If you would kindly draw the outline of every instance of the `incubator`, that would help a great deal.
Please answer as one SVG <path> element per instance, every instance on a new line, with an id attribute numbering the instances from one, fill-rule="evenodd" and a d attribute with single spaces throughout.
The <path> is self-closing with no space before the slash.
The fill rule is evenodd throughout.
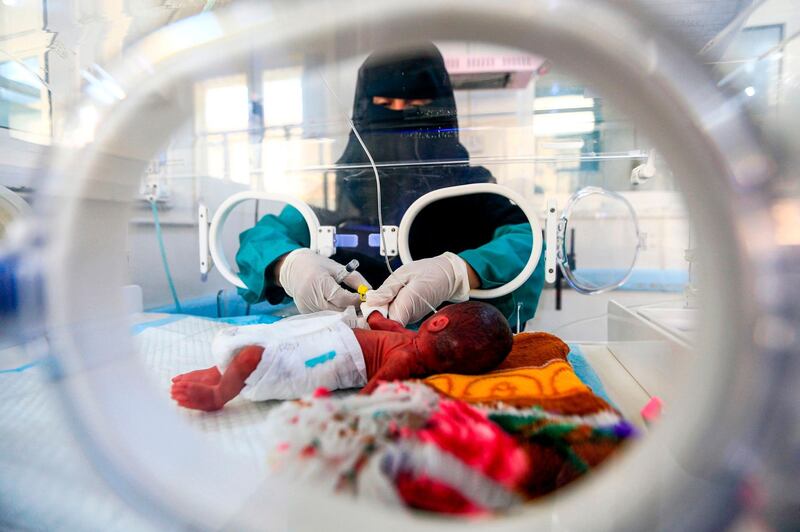
<path id="1" fill-rule="evenodd" d="M 265 529 L 461 528 L 587 530 L 786 528 L 797 526 L 798 433 L 797 243 L 797 97 L 800 84 L 797 7 L 771 0 L 741 11 L 699 54 L 643 10 L 590 1 L 410 2 L 237 3 L 215 7 L 162 6 L 163 24 L 148 10 L 123 16 L 128 33 L 73 31 L 102 23 L 47 18 L 48 9 L 4 2 L 3 10 L 33 28 L 45 24 L 46 41 L 11 32 L 0 58 L 2 150 L 21 154 L 14 170 L 0 167 L 0 526 L 42 529 Z M 300 247 L 345 266 L 337 282 L 357 271 L 374 290 L 406 265 L 451 252 L 465 260 L 482 282 L 466 289 L 470 299 L 489 302 L 505 315 L 514 333 L 544 332 L 564 340 L 568 352 L 548 376 L 555 391 L 560 370 L 610 410 L 589 417 L 600 426 L 609 415 L 632 434 L 609 458 L 568 484 L 527 501 L 497 480 L 474 482 L 453 453 L 420 458 L 411 469 L 445 468 L 450 482 L 482 494 L 485 509 L 500 510 L 473 520 L 405 508 L 384 478 L 402 476 L 409 454 L 395 448 L 366 463 L 357 496 L 318 471 L 275 475 L 296 423 L 318 415 L 316 410 L 292 416 L 291 403 L 235 401 L 216 413 L 181 410 L 169 397 L 173 375 L 214 364 L 210 349 L 216 335 L 232 326 L 275 324 L 300 312 L 273 269 L 275 260 Z M 448 89 L 409 96 L 426 71 L 365 69 L 378 53 L 396 58 L 409 50 L 440 54 L 447 76 L 435 81 Z M 386 411 L 346 394 L 309 398 L 364 430 Z M 463 382 L 436 377 L 410 386 L 409 403 L 418 415 Z M 497 421 L 523 407 L 513 405 L 486 415 Z M 440 302 L 414 292 L 435 313 Z M 388 80 L 402 77 L 402 95 Z M 549 421 L 578 413 L 558 410 Z"/>

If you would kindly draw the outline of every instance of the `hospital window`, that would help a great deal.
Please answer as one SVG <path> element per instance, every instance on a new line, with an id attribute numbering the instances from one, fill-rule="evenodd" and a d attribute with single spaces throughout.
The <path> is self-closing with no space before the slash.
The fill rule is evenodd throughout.
<path id="1" fill-rule="evenodd" d="M 47 51 L 41 48 L 41 29 L 46 23 L 46 2 L 42 0 L 18 1 L 4 0 L 0 6 L 0 33 L 2 40 L 0 47 L 0 128 L 7 130 L 1 135 L 39 144 L 50 144 L 52 133 L 51 103 L 47 67 Z"/>
<path id="2" fill-rule="evenodd" d="M 263 75 L 263 115 L 264 126 L 270 133 L 287 137 L 302 133 L 303 110 L 302 68 L 290 68 L 265 71 Z"/>
<path id="3" fill-rule="evenodd" d="M 296 170 L 316 161 L 317 139 L 304 138 L 303 129 L 304 116 L 302 74 L 302 67 L 285 68 L 265 70 L 262 75 L 262 91 L 264 138 L 262 150 L 263 185 L 265 189 L 298 196 L 307 202 L 316 205 L 320 203 L 322 180 L 317 173 L 309 173 Z"/>
<path id="4" fill-rule="evenodd" d="M 782 54 L 778 53 L 780 44 L 784 38 L 785 29 L 783 24 L 744 27 L 735 37 L 726 52 L 724 61 L 717 66 L 723 75 L 731 77 L 748 98 L 748 106 L 757 112 L 764 112 L 777 103 L 783 64 Z"/>
<path id="5" fill-rule="evenodd" d="M 216 78 L 199 83 L 196 89 L 196 131 L 200 148 L 198 166 L 205 169 L 205 173 L 212 177 L 225 178 L 244 184 L 250 184 L 251 180 L 250 162 L 249 127 L 250 106 L 246 76 L 243 74 L 221 78 Z"/>
<path id="6" fill-rule="evenodd" d="M 0 127 L 8 129 L 12 136 L 31 142 L 44 143 L 49 143 L 51 132 L 50 105 L 49 93 L 45 83 L 41 67 L 41 60 L 37 55 L 23 59 L 0 62 Z"/>
<path id="7" fill-rule="evenodd" d="M 559 137 L 567 135 L 579 135 L 592 132 L 595 128 L 594 98 L 588 98 L 582 95 L 565 95 L 560 96 L 537 97 L 534 101 L 534 118 L 533 122 L 534 132 L 537 137 Z"/>
<path id="8" fill-rule="evenodd" d="M 591 150 L 592 142 L 591 136 L 595 134 L 598 126 L 597 103 L 595 99 L 584 95 L 582 89 L 568 94 L 550 95 L 539 95 L 534 100 L 533 131 L 536 138 L 536 154 L 545 157 L 556 157 L 561 159 L 553 164 L 540 167 L 538 181 L 543 188 L 550 192 L 563 192 L 571 190 L 574 184 L 571 178 L 569 183 L 561 182 L 559 176 L 565 173 L 573 177 L 582 170 L 581 154 Z M 567 188 L 562 190 L 565 184 Z"/>

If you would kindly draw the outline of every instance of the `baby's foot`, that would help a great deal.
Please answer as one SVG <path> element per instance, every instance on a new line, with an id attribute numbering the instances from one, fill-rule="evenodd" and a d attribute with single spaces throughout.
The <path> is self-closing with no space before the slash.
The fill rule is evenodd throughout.
<path id="1" fill-rule="evenodd" d="M 219 383 L 221 379 L 221 374 L 216 366 L 211 366 L 213 367 L 189 372 L 175 376 L 172 380 L 173 383 L 182 382 L 193 382 L 211 385 L 215 385 Z"/>
<path id="2" fill-rule="evenodd" d="M 179 405 L 188 408 L 206 411 L 213 411 L 221 409 L 224 405 L 219 393 L 219 386 L 197 382 L 183 381 L 179 381 L 172 384 L 171 396 Z"/>

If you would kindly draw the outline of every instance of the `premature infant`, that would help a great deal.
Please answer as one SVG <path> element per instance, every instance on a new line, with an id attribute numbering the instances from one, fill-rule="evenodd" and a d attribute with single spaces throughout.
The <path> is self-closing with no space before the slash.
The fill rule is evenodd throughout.
<path id="1" fill-rule="evenodd" d="M 221 332 L 214 340 L 213 351 L 220 362 L 218 366 L 179 375 L 173 378 L 172 398 L 184 407 L 207 411 L 218 410 L 239 394 L 250 400 L 295 399 L 323 387 L 330 390 L 363 387 L 361 393 L 371 393 L 380 382 L 424 377 L 439 373 L 479 374 L 489 371 L 502 362 L 510 351 L 513 343 L 512 333 L 504 316 L 493 306 L 478 302 L 465 302 L 446 306 L 423 322 L 416 333 L 374 311 L 366 318 L 371 330 L 354 328 L 355 323 L 347 313 L 323 313 L 292 318 L 273 324 L 236 327 Z"/>

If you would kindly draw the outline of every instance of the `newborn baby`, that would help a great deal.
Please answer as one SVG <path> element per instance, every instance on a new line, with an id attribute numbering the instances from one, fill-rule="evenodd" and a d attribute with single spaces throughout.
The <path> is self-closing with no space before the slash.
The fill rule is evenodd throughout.
<path id="1" fill-rule="evenodd" d="M 439 373 L 481 374 L 491 370 L 505 359 L 512 347 L 512 333 L 504 316 L 493 306 L 478 302 L 463 302 L 445 307 L 423 322 L 418 332 L 411 331 L 374 310 L 367 319 L 370 330 L 355 328 L 355 313 L 320 313 L 292 318 L 273 324 L 236 327 L 221 332 L 214 340 L 213 351 L 219 362 L 217 366 L 173 377 L 172 398 L 184 407 L 207 411 L 218 410 L 239 394 L 250 400 L 295 399 L 323 387 L 330 390 L 363 387 L 361 393 L 370 394 L 380 382 L 424 377 Z"/>

